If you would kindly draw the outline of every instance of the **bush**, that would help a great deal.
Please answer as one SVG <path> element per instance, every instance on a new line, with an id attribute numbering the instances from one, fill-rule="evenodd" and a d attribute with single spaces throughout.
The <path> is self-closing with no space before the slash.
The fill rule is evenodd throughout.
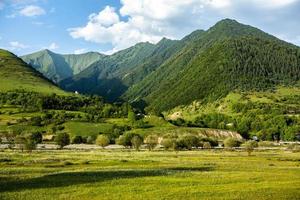
<path id="1" fill-rule="evenodd" d="M 71 141 L 72 144 L 79 144 L 83 143 L 83 140 L 81 136 L 74 136 Z"/>
<path id="2" fill-rule="evenodd" d="M 132 139 L 135 135 L 132 133 L 128 132 L 120 136 L 117 140 L 117 144 L 122 145 L 126 147 L 128 147 L 132 146 L 131 139 L 132 141 Z"/>
<path id="3" fill-rule="evenodd" d="M 185 149 L 190 150 L 194 147 L 196 148 L 203 145 L 202 144 L 200 141 L 200 138 L 198 136 L 190 134 L 188 134 L 183 136 L 178 139 L 177 140 L 175 144 L 177 146 L 174 148 L 179 149 Z"/>
<path id="4" fill-rule="evenodd" d="M 24 138 L 26 138 L 25 147 L 26 150 L 30 152 L 33 150 L 35 150 L 37 146 L 36 138 L 35 135 L 31 134 L 29 134 Z"/>
<path id="5" fill-rule="evenodd" d="M 35 132 L 31 134 L 32 139 L 34 140 L 36 144 L 38 144 L 42 143 L 43 136 L 42 135 L 40 132 Z"/>
<path id="6" fill-rule="evenodd" d="M 88 136 L 86 140 L 86 143 L 89 144 L 94 144 L 95 142 L 95 137 L 91 136 Z"/>
<path id="7" fill-rule="evenodd" d="M 161 143 L 164 147 L 166 150 L 170 150 L 171 149 L 175 150 L 176 140 L 177 139 L 171 138 L 164 138 Z"/>
<path id="8" fill-rule="evenodd" d="M 143 138 L 139 135 L 138 134 L 136 135 L 132 138 L 131 142 L 133 146 L 136 150 L 139 150 L 140 147 L 143 143 Z"/>
<path id="9" fill-rule="evenodd" d="M 17 148 L 21 150 L 23 153 L 24 148 L 25 150 L 26 138 L 24 136 L 18 135 L 17 137 L 16 135 L 15 142 L 14 140 L 16 147 L 17 145 Z"/>
<path id="10" fill-rule="evenodd" d="M 155 135 L 148 135 L 145 140 L 145 144 L 146 142 L 148 149 L 151 151 L 152 150 L 157 146 L 158 142 L 158 137 Z"/>
<path id="11" fill-rule="evenodd" d="M 69 134 L 62 132 L 63 133 L 58 133 L 56 137 L 55 138 L 55 142 L 61 149 L 65 146 L 70 144 L 70 138 Z"/>
<path id="12" fill-rule="evenodd" d="M 213 147 L 217 147 L 218 145 L 218 141 L 215 139 L 207 137 L 203 138 L 200 138 L 200 143 L 201 141 L 204 145 L 205 142 L 209 142 L 212 148 Z"/>
<path id="13" fill-rule="evenodd" d="M 251 141 L 247 141 L 247 142 L 243 144 L 243 146 L 248 153 L 248 156 L 250 156 L 254 149 L 255 148 L 259 147 L 258 146 L 258 143 L 256 141 L 252 140 Z"/>
<path id="14" fill-rule="evenodd" d="M 237 140 L 239 139 L 231 138 L 226 138 L 224 141 L 224 145 L 226 148 L 230 148 L 239 147 L 241 145 L 241 141 Z"/>
<path id="15" fill-rule="evenodd" d="M 203 149 L 211 149 L 212 147 L 211 143 L 209 142 L 204 142 L 203 145 Z"/>
<path id="16" fill-rule="evenodd" d="M 96 140 L 96 144 L 102 147 L 103 148 L 109 145 L 110 141 L 108 137 L 109 136 L 103 135 L 99 135 Z"/>

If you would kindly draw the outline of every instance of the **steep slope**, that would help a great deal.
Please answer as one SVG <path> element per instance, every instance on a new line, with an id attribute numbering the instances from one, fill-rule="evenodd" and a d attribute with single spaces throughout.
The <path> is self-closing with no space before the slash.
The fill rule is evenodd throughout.
<path id="1" fill-rule="evenodd" d="M 24 62 L 19 58 L 13 54 L 5 50 L 0 49 L 0 91 L 3 92 L 11 90 L 21 89 L 29 91 L 32 91 L 46 93 L 67 94 L 62 90 L 60 89 L 47 79 L 43 77 L 43 75 Z"/>
<path id="2" fill-rule="evenodd" d="M 132 101 L 144 101 L 149 105 L 148 109 L 158 112 L 167 110 L 179 105 L 189 104 L 194 100 L 211 101 L 227 95 L 229 91 L 238 90 L 258 90 L 269 89 L 281 84 L 294 84 L 299 80 L 300 74 L 300 52 L 298 47 L 284 42 L 255 28 L 241 24 L 233 20 L 226 19 L 221 21 L 187 45 L 180 51 L 163 63 L 156 71 L 152 73 L 143 80 L 129 89 L 124 96 L 125 99 Z"/>
<path id="3" fill-rule="evenodd" d="M 156 48 L 155 45 L 148 43 L 140 43 L 132 47 L 116 53 L 110 56 L 106 56 L 105 58 L 100 60 L 96 62 L 90 66 L 85 70 L 71 78 L 65 79 L 59 83 L 61 87 L 67 90 L 72 91 L 79 91 L 80 93 L 97 94 L 103 96 L 110 101 L 114 101 L 118 99 L 127 89 L 129 85 L 123 79 L 129 80 L 132 71 L 134 71 L 135 67 L 144 63 L 148 56 L 152 54 Z"/>
<path id="4" fill-rule="evenodd" d="M 74 54 L 65 55 L 57 54 L 48 50 L 43 50 L 41 51 L 27 55 L 21 57 L 25 62 L 32 66 L 40 72 L 45 76 L 55 82 L 57 82 L 61 80 L 72 76 L 79 73 L 98 60 L 106 56 L 95 52 L 91 52 L 83 54 L 74 55 Z"/>
<path id="5" fill-rule="evenodd" d="M 157 69 L 160 65 L 182 49 L 186 45 L 194 40 L 194 39 L 199 37 L 205 31 L 199 30 L 194 32 L 180 41 L 175 40 L 171 40 L 164 38 L 158 43 L 156 45 L 148 43 L 142 43 L 135 45 L 135 46 L 107 57 L 95 63 L 79 74 L 71 78 L 61 81 L 60 85 L 67 90 L 74 91 L 76 90 L 83 93 L 95 93 L 106 97 L 107 100 L 113 101 L 117 99 L 133 85 L 143 80 L 147 76 Z"/>

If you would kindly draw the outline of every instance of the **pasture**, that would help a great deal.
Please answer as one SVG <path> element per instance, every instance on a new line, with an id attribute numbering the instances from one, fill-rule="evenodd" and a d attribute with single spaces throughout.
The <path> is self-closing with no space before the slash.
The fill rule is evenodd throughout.
<path id="1" fill-rule="evenodd" d="M 300 199 L 300 154 L 282 150 L 254 152 L 252 156 L 247 156 L 247 152 L 212 150 L 170 152 L 166 151 L 150 151 L 114 150 L 74 151 L 63 150 L 47 151 L 35 151 L 31 153 L 24 153 L 8 150 L 0 152 L 0 199 L 6 200 L 65 199 L 78 199 L 82 200 L 105 199 L 219 199 L 291 199 L 295 200 Z"/>

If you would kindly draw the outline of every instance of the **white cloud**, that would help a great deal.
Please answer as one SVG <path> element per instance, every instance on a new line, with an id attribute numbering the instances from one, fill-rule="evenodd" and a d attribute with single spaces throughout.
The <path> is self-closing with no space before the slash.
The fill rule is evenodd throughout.
<path id="1" fill-rule="evenodd" d="M 92 23 L 98 23 L 104 26 L 109 26 L 111 25 L 119 22 L 119 17 L 118 15 L 115 11 L 115 9 L 109 6 L 106 6 L 105 9 L 98 13 L 99 14 L 94 13 L 89 16 L 89 21 Z"/>
<path id="2" fill-rule="evenodd" d="M 47 47 L 46 48 L 46 49 L 53 50 L 60 48 L 59 47 L 59 45 L 58 45 L 54 42 L 52 43 Z"/>
<path id="3" fill-rule="evenodd" d="M 19 11 L 19 14 L 24 16 L 29 17 L 37 16 L 46 14 L 46 11 L 42 8 L 38 6 L 33 5 L 29 5 L 27 6 L 26 6 L 22 9 Z"/>
<path id="4" fill-rule="evenodd" d="M 80 49 L 78 49 L 74 51 L 74 54 L 82 54 L 88 52 L 88 49 L 84 48 Z"/>
<path id="5" fill-rule="evenodd" d="M 89 16 L 87 24 L 84 26 L 68 29 L 72 37 L 76 39 L 81 38 L 87 41 L 103 44 L 106 43 L 112 44 L 113 49 L 105 53 L 111 53 L 128 47 L 140 42 L 148 41 L 154 43 L 158 42 L 162 37 L 166 37 L 176 39 L 180 38 L 192 31 L 221 18 L 236 16 L 235 13 L 243 12 L 243 10 L 250 8 L 258 10 L 263 10 L 277 9 L 292 5 L 300 0 L 247 0 L 242 1 L 234 0 L 161 0 L 157 1 L 151 0 L 120 0 L 122 5 L 117 12 L 113 7 L 108 6 L 97 14 L 94 13 Z M 125 20 L 121 20 L 120 16 L 122 16 Z"/>
<path id="6" fill-rule="evenodd" d="M 13 42 L 9 42 L 10 47 L 9 45 L 8 49 L 14 51 L 18 51 L 24 49 L 29 48 L 29 46 L 21 43 L 17 41 L 11 41 Z"/>

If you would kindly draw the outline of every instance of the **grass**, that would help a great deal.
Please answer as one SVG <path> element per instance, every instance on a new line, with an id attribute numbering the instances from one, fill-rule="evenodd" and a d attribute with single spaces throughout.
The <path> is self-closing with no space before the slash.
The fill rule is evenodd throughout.
<path id="1" fill-rule="evenodd" d="M 111 133 L 113 130 L 113 124 L 105 123 L 97 123 L 79 122 L 65 122 L 64 125 L 66 129 L 67 132 L 72 136 L 78 135 L 83 136 L 96 136 L 100 133 Z"/>
<path id="2" fill-rule="evenodd" d="M 243 152 L 198 151 L 172 152 L 94 151 L 89 152 L 55 151 L 35 152 L 31 154 L 7 151 L 0 153 L 0 199 L 20 199 L 24 200 L 45 199 L 111 199 L 243 199 L 300 199 L 300 153 L 291 153 L 278 150 L 266 152 L 254 152 L 253 156 L 249 157 Z"/>
<path id="3" fill-rule="evenodd" d="M 264 103 L 272 105 L 276 105 L 293 106 L 297 108 L 298 104 L 290 104 L 286 102 L 278 101 L 278 100 L 286 98 L 290 98 L 299 94 L 300 90 L 298 87 L 288 87 L 278 86 L 275 91 L 256 91 L 244 93 L 238 92 L 230 92 L 227 96 L 212 103 L 203 104 L 200 102 L 195 101 L 189 105 L 183 106 L 179 106 L 163 114 L 168 118 L 171 118 L 172 114 L 176 112 L 180 113 L 183 119 L 187 120 L 192 121 L 198 116 L 202 114 L 209 113 L 214 113 L 216 112 L 234 116 L 235 115 L 239 115 L 232 110 L 232 105 L 236 103 L 245 103 L 249 102 L 258 103 Z"/>
<path id="4" fill-rule="evenodd" d="M 59 95 L 70 95 L 66 92 L 65 92 L 46 79 L 38 72 L 31 68 L 20 59 L 14 55 L 7 51 L 0 49 L 0 91 L 3 92 L 19 89 L 23 89 L 27 91 L 32 91 L 44 93 L 48 94 L 55 93 Z"/>

